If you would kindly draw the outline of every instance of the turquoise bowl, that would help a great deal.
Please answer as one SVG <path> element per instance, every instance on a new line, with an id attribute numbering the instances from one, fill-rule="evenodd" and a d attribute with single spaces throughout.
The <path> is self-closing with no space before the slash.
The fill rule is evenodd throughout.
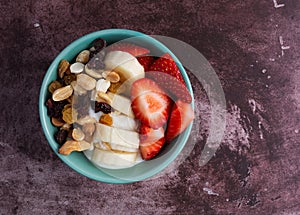
<path id="1" fill-rule="evenodd" d="M 62 59 L 66 59 L 70 61 L 82 50 L 91 47 L 92 41 L 97 38 L 103 38 L 110 44 L 122 40 L 135 37 L 133 41 L 137 44 L 141 44 L 149 49 L 159 55 L 168 52 L 172 55 L 178 66 L 182 74 L 193 99 L 192 105 L 194 108 L 194 99 L 191 84 L 185 70 L 181 64 L 171 51 L 159 41 L 142 33 L 130 30 L 122 29 L 110 29 L 94 32 L 86 35 L 73 42 L 64 49 L 55 59 L 50 66 L 43 80 L 40 91 L 39 104 L 39 111 L 42 127 L 49 144 L 58 157 L 70 167 L 77 172 L 91 179 L 107 183 L 124 184 L 144 180 L 151 177 L 164 170 L 179 154 L 187 141 L 191 131 L 192 123 L 189 126 L 179 137 L 175 139 L 173 143 L 167 145 L 159 156 L 152 160 L 142 162 L 130 168 L 116 170 L 100 169 L 96 168 L 84 155 L 82 152 L 73 152 L 68 157 L 57 153 L 59 147 L 54 138 L 54 134 L 58 129 L 51 124 L 50 118 L 47 114 L 47 109 L 45 104 L 50 95 L 48 91 L 48 87 L 51 82 L 57 78 L 57 68 L 59 63 Z"/>

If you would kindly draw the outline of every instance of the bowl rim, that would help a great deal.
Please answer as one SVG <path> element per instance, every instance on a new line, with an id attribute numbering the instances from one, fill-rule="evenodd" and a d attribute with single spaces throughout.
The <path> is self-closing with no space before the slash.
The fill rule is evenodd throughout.
<path id="1" fill-rule="evenodd" d="M 152 169 L 146 173 L 141 175 L 133 180 L 127 180 L 114 177 L 106 173 L 99 169 L 103 173 L 109 176 L 109 178 L 95 177 L 95 175 L 83 170 L 79 168 L 68 160 L 63 156 L 59 154 L 53 144 L 57 144 L 53 136 L 50 132 L 47 126 L 47 109 L 45 106 L 46 99 L 44 93 L 48 91 L 49 80 L 54 69 L 63 58 L 63 56 L 67 55 L 73 48 L 89 39 L 94 38 L 100 37 L 107 34 L 125 34 L 130 37 L 137 37 L 141 36 L 151 43 L 158 47 L 162 50 L 171 54 L 175 61 L 184 79 L 192 98 L 191 104 L 194 111 L 194 97 L 192 87 L 190 81 L 186 72 L 184 68 L 176 56 L 163 44 L 159 41 L 150 36 L 143 33 L 131 30 L 125 29 L 106 29 L 104 30 L 96 31 L 85 35 L 77 39 L 72 42 L 61 51 L 55 58 L 52 62 L 44 76 L 42 84 L 40 89 L 39 100 L 39 114 L 42 127 L 48 143 L 57 156 L 66 164 L 72 169 L 84 176 L 97 181 L 113 184 L 122 184 L 131 183 L 144 180 L 149 178 L 159 173 L 168 166 L 171 162 L 175 160 L 184 147 L 190 135 L 191 130 L 193 122 L 188 126 L 183 134 L 182 133 L 181 142 L 177 146 L 171 156 L 167 157 L 162 164 Z"/>

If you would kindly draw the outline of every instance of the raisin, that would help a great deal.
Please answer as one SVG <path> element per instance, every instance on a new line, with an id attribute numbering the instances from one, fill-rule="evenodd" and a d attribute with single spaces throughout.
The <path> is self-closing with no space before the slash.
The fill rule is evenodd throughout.
<path id="1" fill-rule="evenodd" d="M 74 74 L 68 74 L 70 75 L 66 75 L 63 77 L 64 81 L 65 86 L 66 85 L 70 85 L 71 83 L 72 82 L 76 80 L 76 75 Z"/>
<path id="2" fill-rule="evenodd" d="M 108 104 L 104 102 L 97 102 L 96 100 L 95 107 L 95 113 L 99 112 L 100 111 L 101 111 L 106 114 L 111 113 L 112 111 L 112 107 Z"/>
<path id="3" fill-rule="evenodd" d="M 93 41 L 93 47 L 95 48 L 97 52 L 99 52 L 106 47 L 106 41 L 104 39 L 100 38 L 96 39 Z"/>
<path id="4" fill-rule="evenodd" d="M 91 69 L 100 70 L 105 68 L 105 65 L 103 61 L 104 60 L 104 56 L 103 53 L 97 53 L 87 64 L 88 68 Z"/>
<path id="5" fill-rule="evenodd" d="M 66 100 L 60 101 L 53 101 L 51 98 L 47 100 L 46 104 L 48 112 L 48 114 L 51 118 L 52 117 L 59 119 L 62 119 L 62 111 L 64 107 L 68 102 Z"/>
<path id="6" fill-rule="evenodd" d="M 64 129 L 60 129 L 54 136 L 56 141 L 61 145 L 66 141 L 68 135 L 68 131 Z"/>

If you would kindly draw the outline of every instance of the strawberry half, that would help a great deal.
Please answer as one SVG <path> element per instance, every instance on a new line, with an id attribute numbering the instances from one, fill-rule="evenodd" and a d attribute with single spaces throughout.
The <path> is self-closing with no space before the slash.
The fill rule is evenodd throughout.
<path id="1" fill-rule="evenodd" d="M 143 66 L 145 71 L 149 71 L 150 67 L 153 63 L 155 59 L 154 58 L 153 56 L 139 56 L 141 57 L 137 57 L 137 59 L 142 66 Z"/>
<path id="2" fill-rule="evenodd" d="M 165 142 L 164 134 L 164 130 L 162 127 L 158 129 L 153 129 L 144 125 L 143 124 L 140 128 L 140 151 L 143 159 L 146 160 L 152 159 L 154 157 L 158 154 Z"/>
<path id="3" fill-rule="evenodd" d="M 144 124 L 149 127 L 156 129 L 162 127 L 166 123 L 168 119 L 171 106 L 171 101 L 169 97 L 163 92 L 155 82 L 151 80 L 146 78 L 142 78 L 134 82 L 131 89 L 132 101 L 131 107 L 136 117 L 140 120 L 142 124 Z"/>
<path id="4" fill-rule="evenodd" d="M 170 55 L 170 54 L 166 53 L 161 57 L 154 62 L 150 67 L 148 71 L 147 69 L 146 76 L 152 79 L 162 87 L 170 94 L 175 96 L 176 98 L 188 103 L 190 103 L 192 100 L 191 96 L 186 86 L 182 76 L 176 64 Z"/>
<path id="5" fill-rule="evenodd" d="M 126 43 L 118 42 L 120 43 L 115 43 L 111 45 L 106 48 L 107 51 L 120 51 L 127 52 L 136 57 L 137 56 L 148 54 L 150 51 L 147 49 L 130 43 Z"/>
<path id="6" fill-rule="evenodd" d="M 173 106 L 168 124 L 167 130 L 166 133 L 166 141 L 169 142 L 171 141 L 177 136 L 185 130 L 190 123 L 194 118 L 194 112 L 191 105 L 182 101 L 178 100 Z"/>

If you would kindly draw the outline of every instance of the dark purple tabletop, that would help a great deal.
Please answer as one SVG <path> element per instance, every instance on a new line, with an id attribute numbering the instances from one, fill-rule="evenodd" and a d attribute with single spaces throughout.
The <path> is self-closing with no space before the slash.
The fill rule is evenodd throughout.
<path id="1" fill-rule="evenodd" d="M 300 2 L 296 0 L 285 1 L 279 0 L 228 1 L 224 0 L 144 1 L 133 0 L 115 1 L 70 1 L 66 0 L 40 1 L 35 0 L 23 1 L 6 1 L 2 0 L 0 4 L 0 59 L 1 63 L 0 106 L 0 164 L 0 214 L 279 214 L 298 214 L 300 210 L 300 147 L 299 143 L 300 131 L 300 44 Z M 227 123 L 224 138 L 215 156 L 205 166 L 199 166 L 199 158 L 207 138 L 209 104 L 200 84 L 194 76 L 190 75 L 195 95 L 196 112 L 200 119 L 200 126 L 195 126 L 190 136 L 197 142 L 189 155 L 180 165 L 161 177 L 126 185 L 114 185 L 93 181 L 73 171 L 58 158 L 49 146 L 42 131 L 38 111 L 38 96 L 43 77 L 52 61 L 65 46 L 82 35 L 95 31 L 110 28 L 123 28 L 135 30 L 152 35 L 164 35 L 184 41 L 197 49 L 206 57 L 218 75 L 225 93 L 227 109 L 226 117 Z"/>

